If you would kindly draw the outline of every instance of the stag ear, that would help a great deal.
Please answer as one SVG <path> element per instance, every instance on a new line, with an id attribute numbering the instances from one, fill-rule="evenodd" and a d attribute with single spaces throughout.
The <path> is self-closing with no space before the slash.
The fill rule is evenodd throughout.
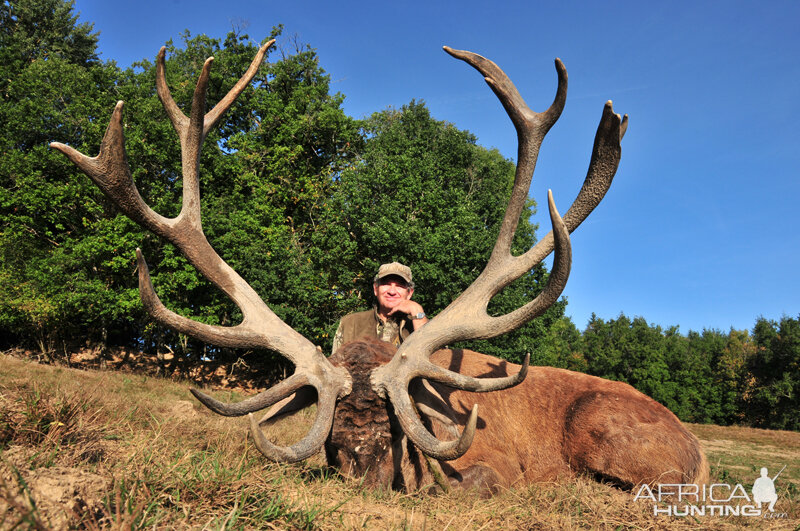
<path id="1" fill-rule="evenodd" d="M 313 387 L 303 387 L 296 392 L 290 395 L 273 405 L 259 421 L 259 426 L 264 427 L 271 425 L 275 422 L 287 416 L 303 409 L 313 404 L 317 401 L 317 394 Z"/>

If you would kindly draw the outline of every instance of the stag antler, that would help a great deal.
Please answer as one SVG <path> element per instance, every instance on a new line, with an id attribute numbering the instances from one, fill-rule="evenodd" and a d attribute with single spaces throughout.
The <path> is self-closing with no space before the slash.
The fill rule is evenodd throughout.
<path id="1" fill-rule="evenodd" d="M 539 150 L 545 135 L 558 119 L 566 101 L 567 71 L 559 59 L 554 60 L 558 76 L 558 88 L 552 105 L 542 113 L 535 113 L 526 104 L 509 78 L 495 63 L 475 53 L 443 47 L 447 53 L 470 64 L 485 76 L 485 80 L 498 97 L 517 130 L 518 140 L 518 162 L 511 196 L 494 249 L 483 272 L 455 301 L 402 344 L 391 362 L 374 370 L 371 379 L 374 390 L 391 401 L 398 419 L 409 438 L 426 454 L 439 459 L 454 459 L 464 454 L 472 442 L 477 424 L 477 404 L 473 407 L 465 428 L 458 439 L 446 442 L 436 439 L 422 424 L 409 397 L 408 386 L 412 379 L 421 377 L 469 391 L 482 392 L 502 389 L 516 385 L 525 379 L 529 358 L 527 354 L 520 372 L 509 377 L 480 379 L 464 376 L 440 367 L 429 361 L 430 354 L 443 346 L 461 340 L 494 337 L 512 330 L 541 314 L 558 299 L 566 284 L 571 266 L 571 251 L 569 235 L 601 201 L 610 185 L 619 163 L 621 152 L 620 143 L 627 126 L 627 115 L 623 118 L 613 113 L 611 102 L 607 102 L 596 134 L 592 156 L 584 185 L 563 220 L 557 212 L 551 192 L 548 192 L 548 203 L 553 230 L 534 247 L 522 255 L 513 257 L 510 248 L 529 189 Z M 503 288 L 530 270 L 555 248 L 554 264 L 546 288 L 533 300 L 506 315 L 492 317 L 487 312 L 489 301 Z"/>
<path id="2" fill-rule="evenodd" d="M 269 406 L 307 385 L 316 389 L 320 406 L 312 428 L 302 440 L 290 447 L 278 447 L 267 441 L 259 430 L 256 445 L 266 456 L 277 461 L 297 461 L 313 455 L 320 449 L 331 427 L 336 400 L 350 392 L 351 378 L 346 370 L 334 367 L 314 344 L 287 325 L 271 311 L 252 288 L 213 249 L 204 235 L 201 223 L 199 183 L 199 156 L 204 139 L 254 77 L 274 39 L 261 46 L 246 72 L 222 100 L 209 112 L 205 113 L 207 85 L 213 57 L 206 60 L 196 86 L 189 116 L 184 115 L 173 100 L 165 80 L 165 48 L 161 48 L 157 58 L 156 77 L 157 93 L 180 139 L 183 175 L 183 199 L 180 214 L 172 220 L 157 214 L 143 201 L 132 179 L 125 150 L 122 117 L 123 101 L 117 102 L 97 157 L 89 158 L 71 147 L 55 142 L 50 145 L 67 155 L 125 214 L 145 228 L 172 242 L 201 273 L 231 298 L 243 312 L 243 322 L 233 327 L 212 326 L 183 317 L 167 309 L 156 295 L 141 251 L 137 249 L 140 294 L 145 308 L 159 322 L 180 332 L 220 346 L 272 349 L 280 353 L 296 365 L 295 373 L 286 380 L 252 398 L 236 404 L 224 404 L 194 389 L 192 393 L 209 408 L 222 415 L 243 415 Z"/>

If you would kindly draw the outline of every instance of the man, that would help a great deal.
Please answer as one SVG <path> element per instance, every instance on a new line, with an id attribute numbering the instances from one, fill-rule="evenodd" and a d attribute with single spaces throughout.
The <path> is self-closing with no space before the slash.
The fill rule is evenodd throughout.
<path id="1" fill-rule="evenodd" d="M 370 310 L 348 314 L 341 319 L 334 338 L 332 352 L 334 354 L 344 343 L 365 337 L 378 339 L 398 345 L 413 332 L 429 321 L 421 305 L 411 300 L 414 290 L 411 268 L 396 262 L 381 265 L 373 281 L 373 289 L 376 299 L 376 305 Z M 267 423 L 303 408 L 315 401 L 317 393 L 306 387 L 278 402 L 270 408 L 260 423 Z M 449 429 L 459 436 L 455 424 L 451 422 Z"/>
<path id="2" fill-rule="evenodd" d="M 381 265 L 374 279 L 373 290 L 377 304 L 370 310 L 349 314 L 342 318 L 334 338 L 332 352 L 336 352 L 345 343 L 364 337 L 374 338 L 397 345 L 401 344 L 412 332 L 427 323 L 428 319 L 421 305 L 411 300 L 414 290 L 411 268 L 396 262 Z"/>

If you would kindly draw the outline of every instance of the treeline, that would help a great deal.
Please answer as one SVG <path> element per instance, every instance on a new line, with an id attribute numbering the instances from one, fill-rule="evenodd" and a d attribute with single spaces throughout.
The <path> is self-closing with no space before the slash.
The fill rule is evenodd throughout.
<path id="1" fill-rule="evenodd" d="M 431 315 L 441 310 L 477 277 L 489 257 L 513 182 L 514 164 L 495 151 L 478 146 L 474 135 L 431 117 L 423 102 L 413 101 L 399 109 L 379 110 L 363 121 L 347 116 L 340 107 L 345 96 L 331 93 L 329 79 L 312 48 L 283 37 L 280 25 L 271 32 L 279 41 L 256 77 L 206 141 L 201 158 L 202 216 L 206 236 L 225 261 L 241 274 L 285 322 L 328 351 L 340 316 L 371 304 L 371 278 L 380 263 L 396 260 L 412 265 L 417 285 L 415 297 Z M 0 4 L 0 221 L 0 347 L 30 346 L 53 358 L 80 346 L 131 346 L 190 362 L 208 358 L 229 362 L 248 356 L 273 357 L 270 352 L 239 352 L 204 344 L 161 326 L 144 313 L 138 294 L 134 249 L 142 247 L 158 294 L 169 309 L 210 324 L 233 325 L 241 318 L 238 308 L 198 274 L 172 246 L 145 232 L 121 214 L 97 188 L 48 142 L 59 141 L 94 156 L 117 100 L 125 100 L 126 150 L 135 183 L 147 203 L 158 213 L 173 218 L 181 208 L 180 143 L 155 93 L 155 66 L 148 58 L 125 69 L 97 56 L 97 35 L 90 24 L 78 22 L 71 3 L 60 0 L 10 0 Z M 566 302 L 561 300 L 540 317 L 513 333 L 468 347 L 517 362 L 528 351 L 535 363 L 564 367 L 629 382 L 689 421 L 798 429 L 800 353 L 797 319 L 759 320 L 752 331 L 681 333 L 622 316 L 609 322 L 594 317 L 582 333 L 564 314 Z M 204 59 L 214 55 L 207 103 L 213 107 L 246 69 L 260 44 L 233 32 L 223 40 L 185 34 L 180 43 L 167 43 L 167 80 L 176 101 L 186 110 Z M 539 265 L 492 300 L 489 310 L 497 315 L 515 309 L 538 294 L 549 273 Z M 517 255 L 535 243 L 534 201 L 528 202 L 512 248 Z M 288 368 L 284 359 L 274 358 L 276 373 Z"/>
<path id="2" fill-rule="evenodd" d="M 691 331 L 686 335 L 680 334 L 677 327 L 664 329 L 639 317 L 632 319 L 624 315 L 612 320 L 603 320 L 593 315 L 582 334 L 566 319 L 550 329 L 550 335 L 545 342 L 547 346 L 534 361 L 539 364 L 561 367 L 628 383 L 666 406 L 684 421 L 724 425 L 741 424 L 764 428 L 800 430 L 800 318 L 783 317 L 780 321 L 758 318 L 752 331 L 731 329 L 728 333 L 717 330 Z"/>

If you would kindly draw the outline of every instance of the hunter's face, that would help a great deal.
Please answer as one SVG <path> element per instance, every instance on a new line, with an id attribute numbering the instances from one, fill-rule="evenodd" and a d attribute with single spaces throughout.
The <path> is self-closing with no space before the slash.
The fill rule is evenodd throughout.
<path id="1" fill-rule="evenodd" d="M 402 301 L 410 298 L 414 290 L 408 286 L 407 282 L 401 277 L 394 275 L 389 275 L 379 280 L 373 285 L 374 293 L 377 299 L 380 310 L 386 312 L 392 309 Z"/>

